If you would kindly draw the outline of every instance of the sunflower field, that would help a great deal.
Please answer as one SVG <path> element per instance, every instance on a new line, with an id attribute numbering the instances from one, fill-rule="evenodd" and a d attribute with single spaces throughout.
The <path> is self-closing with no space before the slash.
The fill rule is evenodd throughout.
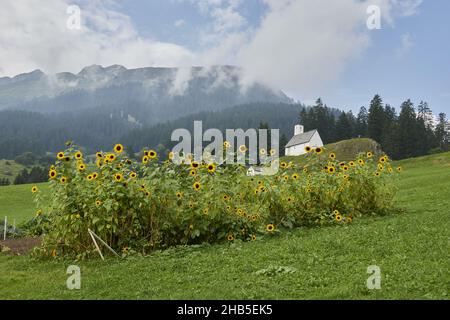
<path id="1" fill-rule="evenodd" d="M 190 154 L 183 157 L 182 165 L 173 163 L 173 152 L 161 158 L 154 150 L 145 151 L 140 161 L 132 160 L 127 157 L 122 145 L 117 144 L 111 153 L 97 152 L 95 161 L 86 158 L 75 144 L 69 144 L 66 150 L 58 153 L 56 162 L 49 170 L 51 197 L 50 205 L 42 207 L 41 194 L 37 187 L 32 188 L 38 208 L 34 221 L 35 229 L 44 234 L 43 244 L 36 252 L 41 255 L 53 257 L 69 256 L 81 259 L 96 254 L 88 228 L 96 234 L 115 250 L 125 256 L 134 253 L 144 254 L 171 246 L 191 244 L 242 241 L 254 241 L 260 238 L 274 235 L 290 228 L 348 224 L 362 216 L 386 214 L 392 209 L 395 192 L 393 181 L 402 168 L 393 168 L 387 156 L 376 157 L 370 152 L 358 155 L 353 162 L 339 162 L 334 153 L 327 153 L 324 148 L 308 149 L 306 166 L 280 161 L 278 173 L 271 176 L 247 176 L 247 169 L 244 165 L 205 163 L 195 162 Z M 228 144 L 224 144 L 226 152 L 231 152 Z M 239 148 L 238 152 L 246 153 L 246 148 Z"/>

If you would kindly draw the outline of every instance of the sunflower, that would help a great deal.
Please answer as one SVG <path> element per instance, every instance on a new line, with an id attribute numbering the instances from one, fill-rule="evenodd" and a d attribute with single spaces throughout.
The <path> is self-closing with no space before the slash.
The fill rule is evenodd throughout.
<path id="1" fill-rule="evenodd" d="M 227 237 L 228 242 L 229 241 L 233 241 L 234 239 L 234 238 L 233 234 L 229 234 Z"/>
<path id="2" fill-rule="evenodd" d="M 58 160 L 62 160 L 66 157 L 65 156 L 64 152 L 61 152 L 57 153 L 57 158 Z"/>
<path id="3" fill-rule="evenodd" d="M 225 194 L 225 195 L 222 196 L 222 198 L 224 201 L 228 201 L 229 200 L 229 196 Z"/>
<path id="4" fill-rule="evenodd" d="M 345 166 L 346 165 L 345 162 L 340 162 L 339 165 L 341 168 Z"/>
<path id="5" fill-rule="evenodd" d="M 319 155 L 323 153 L 323 149 L 321 147 L 317 147 L 315 150 L 315 153 Z"/>
<path id="6" fill-rule="evenodd" d="M 191 169 L 189 172 L 189 175 L 194 177 L 195 175 L 196 177 L 197 171 L 195 169 Z"/>
<path id="7" fill-rule="evenodd" d="M 329 156 L 330 159 L 335 160 L 336 158 L 336 154 L 335 153 L 331 153 Z"/>
<path id="8" fill-rule="evenodd" d="M 378 169 L 379 171 L 383 171 L 384 170 L 384 166 L 380 163 L 379 165 L 378 163 Z"/>
<path id="9" fill-rule="evenodd" d="M 388 169 L 387 169 L 389 173 L 393 173 L 393 171 L 392 167 L 388 167 Z"/>
<path id="10" fill-rule="evenodd" d="M 37 217 L 42 215 L 42 210 L 40 210 L 36 211 L 36 214 L 35 214 Z"/>
<path id="11" fill-rule="evenodd" d="M 308 172 L 308 170 L 305 166 L 305 168 L 303 168 L 303 172 L 306 173 Z"/>
<path id="12" fill-rule="evenodd" d="M 211 165 L 210 163 L 207 167 L 208 172 L 211 173 L 215 172 L 216 168 L 216 165 L 211 163 Z"/>
<path id="13" fill-rule="evenodd" d="M 286 183 L 289 179 L 289 176 L 285 175 L 286 176 L 283 176 L 284 181 L 286 181 Z"/>
<path id="14" fill-rule="evenodd" d="M 280 163 L 281 168 L 285 169 L 286 167 L 287 169 L 287 163 L 283 161 L 283 162 Z"/>
<path id="15" fill-rule="evenodd" d="M 63 176 L 63 177 L 60 178 L 60 182 L 63 184 L 65 184 L 67 182 L 67 178 Z"/>
<path id="16" fill-rule="evenodd" d="M 56 178 L 57 174 L 57 171 L 53 169 L 52 168 L 49 172 L 49 178 L 52 179 Z"/>
<path id="17" fill-rule="evenodd" d="M 173 160 L 175 155 L 174 152 L 169 152 L 168 157 L 169 160 Z"/>
<path id="18" fill-rule="evenodd" d="M 86 169 L 86 165 L 84 163 L 80 163 L 78 166 L 78 169 L 80 172 L 85 170 Z"/>
<path id="19" fill-rule="evenodd" d="M 66 158 L 65 156 L 63 160 L 66 162 L 68 162 L 72 159 L 68 156 L 66 156 Z"/>
<path id="20" fill-rule="evenodd" d="M 377 177 L 380 177 L 381 175 L 381 173 L 377 171 L 378 172 L 376 172 L 373 174 Z"/>
<path id="21" fill-rule="evenodd" d="M 262 185 L 258 187 L 259 191 L 262 192 L 266 192 L 267 189 L 263 186 Z"/>
<path id="22" fill-rule="evenodd" d="M 373 157 L 373 153 L 371 152 L 367 152 L 367 158 L 372 158 Z"/>
<path id="23" fill-rule="evenodd" d="M 118 154 L 122 153 L 124 150 L 124 149 L 123 145 L 119 144 L 116 144 L 114 147 L 114 152 L 116 152 Z"/>
<path id="24" fill-rule="evenodd" d="M 240 216 L 243 216 L 244 214 L 244 210 L 240 208 L 239 209 L 238 207 L 237 212 Z"/>
<path id="25" fill-rule="evenodd" d="M 255 222 L 256 221 L 257 221 L 258 216 L 255 214 L 251 216 L 251 221 Z"/>
<path id="26" fill-rule="evenodd" d="M 274 156 L 277 152 L 276 149 L 270 149 L 270 153 L 269 151 L 270 156 Z"/>
<path id="27" fill-rule="evenodd" d="M 201 184 L 199 182 L 195 182 L 193 185 L 193 188 L 198 191 L 199 190 L 201 189 Z"/>
<path id="28" fill-rule="evenodd" d="M 254 194 L 257 195 L 259 193 L 259 189 L 258 188 L 254 190 Z"/>
<path id="29" fill-rule="evenodd" d="M 123 179 L 123 175 L 120 173 L 116 173 L 114 176 L 114 178 L 116 182 L 121 182 Z"/>
<path id="30" fill-rule="evenodd" d="M 86 179 L 89 181 L 92 181 L 94 179 L 92 174 L 91 174 L 89 175 L 88 175 Z"/>
<path id="31" fill-rule="evenodd" d="M 137 175 L 135 172 L 131 172 L 130 174 L 130 178 L 133 179 L 134 179 L 138 176 Z"/>
<path id="32" fill-rule="evenodd" d="M 338 211 L 337 209 L 333 211 L 333 215 L 335 216 L 340 215 L 339 209 Z"/>
<path id="33" fill-rule="evenodd" d="M 342 216 L 339 214 L 335 216 L 335 220 L 338 222 L 342 221 Z"/>
<path id="34" fill-rule="evenodd" d="M 358 161 L 359 165 L 364 166 L 365 164 L 365 163 L 363 159 L 359 159 Z"/>
<path id="35" fill-rule="evenodd" d="M 379 161 L 381 163 L 386 163 L 388 159 L 387 156 L 384 156 L 380 158 Z"/>
<path id="36" fill-rule="evenodd" d="M 356 165 L 354 161 L 350 161 L 349 164 L 350 167 L 355 167 Z"/>
<path id="37" fill-rule="evenodd" d="M 191 167 L 194 169 L 196 169 L 200 167 L 200 164 L 198 162 L 194 161 L 192 162 L 191 163 Z"/>
<path id="38" fill-rule="evenodd" d="M 312 150 L 313 149 L 309 146 L 306 146 L 304 150 L 305 150 L 306 153 L 310 153 Z"/>
<path id="39" fill-rule="evenodd" d="M 148 152 L 148 156 L 151 160 L 152 159 L 156 158 L 157 154 L 157 152 L 153 150 L 151 150 Z"/>
<path id="40" fill-rule="evenodd" d="M 145 195 L 148 197 L 151 195 L 149 191 L 145 190 Z"/>
<path id="41" fill-rule="evenodd" d="M 345 180 L 349 180 L 349 176 L 347 175 L 343 175 L 343 179 Z"/>
<path id="42" fill-rule="evenodd" d="M 97 179 L 98 175 L 98 173 L 94 172 L 93 174 L 92 172 L 93 179 Z"/>
<path id="43" fill-rule="evenodd" d="M 100 200 L 96 200 L 96 202 L 95 203 L 97 207 L 101 205 L 102 204 Z"/>
<path id="44" fill-rule="evenodd" d="M 31 192 L 34 193 L 38 192 L 38 190 L 37 186 L 33 186 L 31 189 Z"/>
<path id="45" fill-rule="evenodd" d="M 267 224 L 266 227 L 266 231 L 269 232 L 273 232 L 275 230 L 275 226 L 272 224 Z"/>
<path id="46" fill-rule="evenodd" d="M 262 156 L 266 155 L 267 152 L 266 151 L 264 148 L 261 148 L 260 151 L 260 155 Z"/>
<path id="47" fill-rule="evenodd" d="M 312 193 L 312 189 L 310 187 L 306 189 L 307 194 L 308 193 Z"/>
<path id="48" fill-rule="evenodd" d="M 296 173 L 295 172 L 292 176 L 293 181 L 294 180 L 298 180 L 299 179 L 299 175 Z"/>
<path id="49" fill-rule="evenodd" d="M 228 141 L 224 141 L 223 146 L 226 150 L 227 149 L 230 147 L 230 143 Z"/>
<path id="50" fill-rule="evenodd" d="M 397 167 L 397 172 L 401 173 L 403 169 L 401 168 L 403 167 Z"/>
<path id="51" fill-rule="evenodd" d="M 83 154 L 79 151 L 77 151 L 74 156 L 76 158 L 74 159 L 81 160 L 83 158 Z"/>
<path id="52" fill-rule="evenodd" d="M 96 154 L 96 158 L 99 159 L 103 158 L 103 154 L 101 152 L 97 152 Z"/>
<path id="53" fill-rule="evenodd" d="M 149 160 L 149 157 L 146 155 L 144 155 L 142 159 L 142 163 L 145 164 L 147 164 Z"/>
<path id="54" fill-rule="evenodd" d="M 97 167 L 100 168 L 102 165 L 102 160 L 101 159 L 97 159 L 96 162 Z"/>
<path id="55" fill-rule="evenodd" d="M 354 219 L 350 216 L 346 218 L 346 222 L 349 223 L 351 223 L 353 220 Z"/>
<path id="56" fill-rule="evenodd" d="M 204 215 L 208 215 L 209 211 L 209 209 L 208 208 L 204 208 L 203 211 Z"/>
<path id="57" fill-rule="evenodd" d="M 292 199 L 294 198 L 290 196 L 289 197 L 288 196 L 286 200 L 288 203 L 292 203 L 294 199 Z"/>
<path id="58" fill-rule="evenodd" d="M 245 145 L 241 145 L 239 148 L 239 151 L 242 153 L 246 153 L 247 149 L 248 150 L 246 146 Z"/>
<path id="59" fill-rule="evenodd" d="M 190 209 L 193 209 L 195 206 L 196 205 L 192 202 L 190 202 L 188 206 L 189 206 Z"/>
<path id="60" fill-rule="evenodd" d="M 180 199 L 184 196 L 183 195 L 182 192 L 177 192 L 176 195 L 177 198 Z"/>
<path id="61" fill-rule="evenodd" d="M 251 238 L 252 241 L 256 241 L 257 239 L 256 235 L 252 235 Z"/>
<path id="62" fill-rule="evenodd" d="M 328 172 L 328 173 L 332 174 L 336 172 L 336 168 L 334 166 L 330 166 L 330 168 L 329 166 L 327 170 Z"/>
<path id="63" fill-rule="evenodd" d="M 344 165 L 342 168 L 343 171 L 346 172 L 350 169 L 349 168 L 347 165 Z"/>

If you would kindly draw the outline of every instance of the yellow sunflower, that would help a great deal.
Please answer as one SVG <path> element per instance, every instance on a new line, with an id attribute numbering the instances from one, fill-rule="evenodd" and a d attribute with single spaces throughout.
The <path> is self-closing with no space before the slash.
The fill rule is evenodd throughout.
<path id="1" fill-rule="evenodd" d="M 228 149 L 230 147 L 230 143 L 228 141 L 224 141 L 223 145 L 225 149 Z"/>
<path id="2" fill-rule="evenodd" d="M 38 190 L 37 186 L 33 186 L 31 189 L 31 192 L 34 193 L 38 192 Z"/>
<path id="3" fill-rule="evenodd" d="M 97 205 L 95 206 L 100 206 L 102 204 L 100 200 L 96 200 L 95 204 Z"/>
<path id="4" fill-rule="evenodd" d="M 318 156 L 319 155 L 323 153 L 323 148 L 319 147 L 315 148 L 315 152 Z"/>
<path id="5" fill-rule="evenodd" d="M 267 152 L 266 151 L 264 148 L 261 148 L 260 151 L 260 155 L 262 156 L 266 155 Z"/>
<path id="6" fill-rule="evenodd" d="M 173 160 L 175 155 L 174 152 L 169 152 L 168 157 L 169 160 Z"/>
<path id="7" fill-rule="evenodd" d="M 367 152 L 367 158 L 372 158 L 373 157 L 373 153 L 371 152 Z"/>
<path id="8" fill-rule="evenodd" d="M 234 239 L 234 238 L 233 234 L 229 234 L 227 237 L 228 242 L 229 241 L 233 241 Z"/>
<path id="9" fill-rule="evenodd" d="M 94 179 L 92 174 L 89 174 L 86 179 L 89 181 L 92 181 Z"/>
<path id="10" fill-rule="evenodd" d="M 201 184 L 199 182 L 195 182 L 193 185 L 193 188 L 198 191 L 199 190 L 201 189 Z"/>
<path id="11" fill-rule="evenodd" d="M 332 174 L 336 172 L 336 168 L 333 166 L 329 166 L 327 170 L 328 172 L 328 173 Z"/>
<path id="12" fill-rule="evenodd" d="M 342 221 L 342 216 L 339 214 L 335 216 L 335 220 L 338 222 Z"/>
<path id="13" fill-rule="evenodd" d="M 266 231 L 269 232 L 273 232 L 275 230 L 275 226 L 272 224 L 267 224 L 266 227 Z"/>
<path id="14" fill-rule="evenodd" d="M 124 148 L 122 144 L 116 144 L 114 147 L 114 152 L 118 153 L 116 154 L 121 154 L 124 150 Z"/>
<path id="15" fill-rule="evenodd" d="M 103 158 L 103 154 L 101 152 L 97 152 L 96 154 L 96 158 L 99 159 Z"/>
<path id="16" fill-rule="evenodd" d="M 133 179 L 135 179 L 137 177 L 137 173 L 133 172 L 130 173 L 130 178 Z"/>
<path id="17" fill-rule="evenodd" d="M 299 179 L 299 175 L 296 173 L 295 172 L 292 176 L 293 181 L 294 180 L 298 180 Z"/>
<path id="18" fill-rule="evenodd" d="M 216 165 L 211 163 L 211 165 L 210 163 L 207 167 L 208 172 L 211 173 L 215 172 L 216 168 Z"/>
<path id="19" fill-rule="evenodd" d="M 107 160 L 108 158 L 109 162 L 113 162 L 116 158 L 116 155 L 112 153 L 111 153 L 107 155 Z"/>
<path id="20" fill-rule="evenodd" d="M 310 153 L 312 150 L 313 149 L 309 146 L 306 146 L 304 150 L 305 150 L 306 153 Z"/>
<path id="21" fill-rule="evenodd" d="M 144 155 L 142 159 L 142 163 L 145 164 L 147 164 L 149 160 L 149 157 L 146 155 Z"/>
<path id="22" fill-rule="evenodd" d="M 123 179 L 123 175 L 120 173 L 116 173 L 114 176 L 114 178 L 116 182 L 121 182 Z"/>
<path id="23" fill-rule="evenodd" d="M 180 199 L 183 197 L 183 193 L 181 192 L 177 192 L 176 195 L 177 198 Z"/>
<path id="24" fill-rule="evenodd" d="M 67 182 L 67 178 L 63 176 L 63 177 L 60 178 L 60 182 L 63 184 L 65 184 Z"/>
<path id="25" fill-rule="evenodd" d="M 79 163 L 78 166 L 78 170 L 81 172 L 85 170 L 86 169 L 86 165 L 83 163 Z"/>
<path id="26" fill-rule="evenodd" d="M 256 241 L 257 239 L 256 235 L 252 235 L 251 238 L 252 241 Z"/>
<path id="27" fill-rule="evenodd" d="M 191 167 L 194 169 L 196 169 L 200 167 L 200 164 L 198 162 L 194 161 L 192 162 L 191 163 Z"/>
<path id="28" fill-rule="evenodd" d="M 273 156 L 277 153 L 276 149 L 270 149 L 270 155 Z"/>
<path id="29" fill-rule="evenodd" d="M 287 168 L 287 163 L 283 161 L 283 162 L 280 163 L 280 167 L 284 169 Z"/>
<path id="30" fill-rule="evenodd" d="M 242 153 L 246 153 L 247 149 L 248 148 L 244 145 L 242 145 L 239 147 L 239 151 Z"/>
<path id="31" fill-rule="evenodd" d="M 336 158 L 336 154 L 334 153 L 330 153 L 329 157 L 331 158 L 329 159 L 335 160 Z"/>
<path id="32" fill-rule="evenodd" d="M 53 169 L 52 168 L 49 172 L 49 178 L 52 179 L 56 178 L 57 174 L 57 171 Z"/>
<path id="33" fill-rule="evenodd" d="M 402 167 L 397 167 L 397 172 L 401 173 L 403 171 Z"/>
<path id="34" fill-rule="evenodd" d="M 83 158 L 83 154 L 79 151 L 77 151 L 74 156 L 76 158 L 74 159 L 81 160 Z"/>
<path id="35" fill-rule="evenodd" d="M 58 153 L 57 154 L 57 159 L 62 160 L 66 157 L 65 156 L 64 152 L 60 152 Z"/>
<path id="36" fill-rule="evenodd" d="M 152 159 L 156 158 L 157 154 L 157 152 L 153 150 L 151 150 L 148 152 L 148 156 L 151 160 Z"/>
<path id="37" fill-rule="evenodd" d="M 358 161 L 359 165 L 364 166 L 365 164 L 365 163 L 363 159 L 359 159 Z"/>

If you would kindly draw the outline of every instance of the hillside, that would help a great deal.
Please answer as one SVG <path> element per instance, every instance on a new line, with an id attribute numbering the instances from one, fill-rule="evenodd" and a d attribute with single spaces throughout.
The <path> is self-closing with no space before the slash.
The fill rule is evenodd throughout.
<path id="1" fill-rule="evenodd" d="M 24 166 L 11 160 L 6 160 L 2 159 L 1 161 L 0 159 L 0 179 L 4 179 L 5 178 L 9 180 L 12 184 L 17 174 L 18 176 L 19 172 L 23 170 Z"/>
<path id="2" fill-rule="evenodd" d="M 354 139 L 346 140 L 330 144 L 324 146 L 325 150 L 330 153 L 334 152 L 339 160 L 344 161 L 349 161 L 354 160 L 356 156 L 360 153 L 372 152 L 376 155 L 380 155 L 382 151 L 378 143 L 371 139 L 367 138 L 358 138 Z M 306 155 L 302 155 L 300 156 L 289 156 L 283 157 L 283 161 L 291 161 L 300 164 L 304 163 Z"/>
<path id="3" fill-rule="evenodd" d="M 83 271 L 82 290 L 64 290 L 67 277 L 65 272 L 66 262 L 48 262 L 32 260 L 28 257 L 13 257 L 0 255 L 0 262 L 3 271 L 0 275 L 1 290 L 0 298 L 43 299 L 216 299 L 448 299 L 449 288 L 448 247 L 450 176 L 450 153 L 446 153 L 397 162 L 405 169 L 398 182 L 399 192 L 396 203 L 405 213 L 395 215 L 357 220 L 349 226 L 314 229 L 301 229 L 275 237 L 265 238 L 255 242 L 205 246 L 183 247 L 155 253 L 147 257 L 138 257 L 119 261 L 111 259 L 105 263 L 101 261 L 77 262 Z M 371 264 L 381 267 L 382 277 L 382 290 L 370 290 L 366 289 L 367 269 Z M 0 212 L 4 212 L 5 198 L 0 187 Z M 269 273 L 279 266 L 294 272 Z M 24 187 L 14 196 L 18 199 L 29 191 Z"/>

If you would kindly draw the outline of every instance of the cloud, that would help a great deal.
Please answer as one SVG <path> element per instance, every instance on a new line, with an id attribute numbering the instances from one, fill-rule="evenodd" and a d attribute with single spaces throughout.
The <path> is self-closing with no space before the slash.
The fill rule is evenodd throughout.
<path id="1" fill-rule="evenodd" d="M 185 20 L 181 19 L 178 20 L 177 19 L 174 23 L 174 26 L 178 28 L 179 27 L 181 27 L 185 25 Z"/>
<path id="2" fill-rule="evenodd" d="M 19 1 L 13 0 L 3 0 L 0 15 L 0 76 L 11 75 L 30 71 L 38 68 L 50 73 L 62 71 L 77 72 L 86 65 L 97 64 L 105 65 L 120 64 L 130 68 L 148 66 L 169 66 L 188 65 L 192 64 L 193 54 L 189 50 L 179 45 L 140 37 L 133 26 L 129 17 L 115 10 L 113 1 L 87 1 L 81 6 L 82 30 L 71 30 L 66 27 L 69 16 L 66 11 L 70 3 L 66 0 L 46 0 L 44 5 L 40 0 Z"/>
<path id="3" fill-rule="evenodd" d="M 401 15 L 406 16 L 410 16 L 414 15 L 418 13 L 418 9 L 423 2 L 423 0 L 392 0 L 393 4 L 399 9 Z"/>

